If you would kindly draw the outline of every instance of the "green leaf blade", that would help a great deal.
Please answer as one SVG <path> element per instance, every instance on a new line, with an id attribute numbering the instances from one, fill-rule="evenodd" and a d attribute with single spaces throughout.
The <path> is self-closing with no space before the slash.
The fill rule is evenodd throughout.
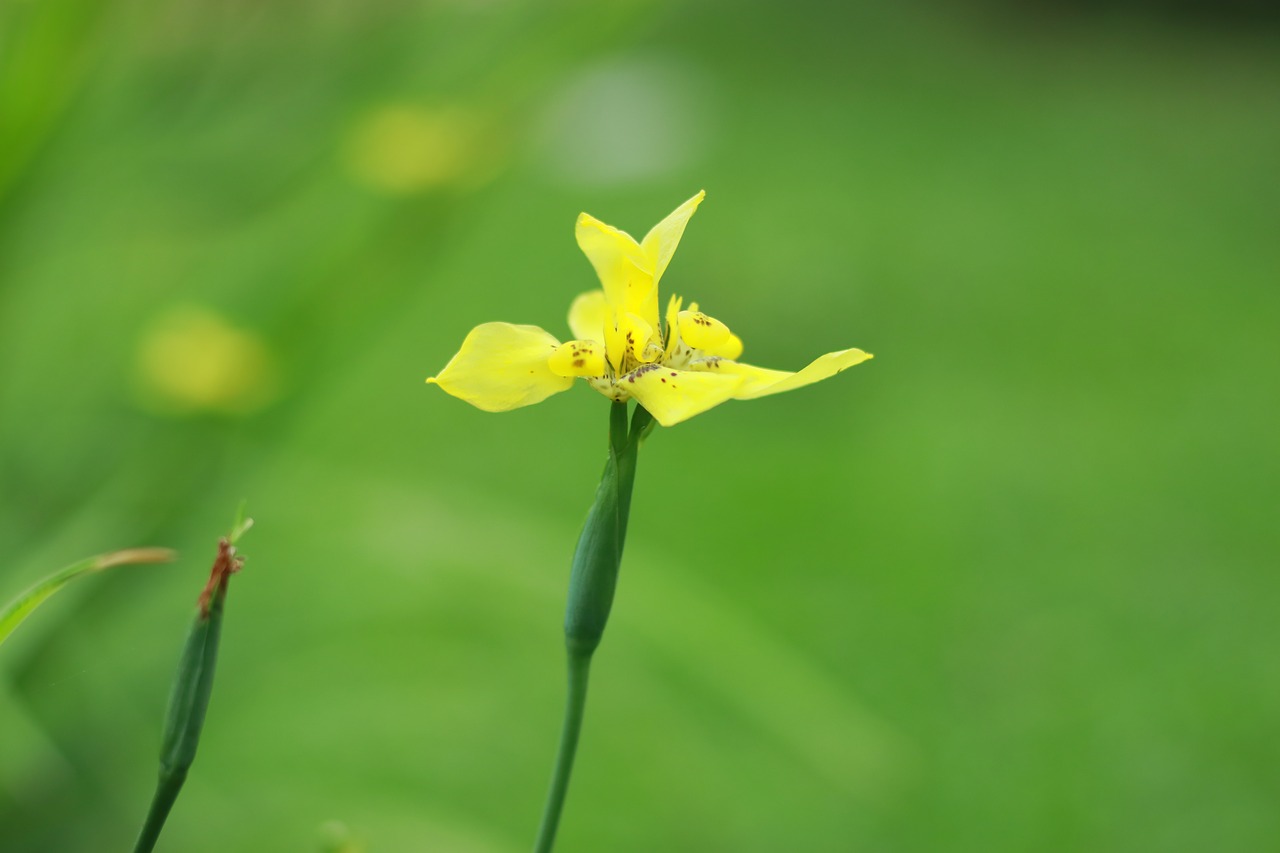
<path id="1" fill-rule="evenodd" d="M 85 575 L 92 574 L 120 565 L 159 563 L 172 561 L 176 555 L 172 550 L 163 548 L 139 548 L 117 551 L 91 557 L 65 567 L 40 581 L 0 609 L 0 645 L 4 642 L 40 605 L 72 581 Z"/>

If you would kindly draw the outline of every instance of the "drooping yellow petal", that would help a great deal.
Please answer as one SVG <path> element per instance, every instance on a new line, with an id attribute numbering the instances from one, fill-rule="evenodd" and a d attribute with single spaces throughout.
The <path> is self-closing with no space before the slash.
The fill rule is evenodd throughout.
<path id="1" fill-rule="evenodd" d="M 696 195 L 685 202 L 650 230 L 640 244 L 649 262 L 649 268 L 656 286 L 668 265 L 681 239 L 687 223 L 705 197 L 705 191 L 699 191 Z"/>
<path id="2" fill-rule="evenodd" d="M 551 371 L 559 376 L 568 377 L 592 377 L 601 376 L 606 373 L 604 348 L 602 344 L 588 340 L 575 340 L 561 345 L 551 354 L 548 364 Z"/>
<path id="3" fill-rule="evenodd" d="M 859 349 L 848 349 L 823 355 L 798 372 L 781 371 L 744 364 L 726 358 L 710 357 L 695 361 L 690 366 L 690 370 L 740 378 L 743 382 L 734 395 L 734 399 L 753 399 L 796 389 L 825 379 L 873 357 Z"/>
<path id="4" fill-rule="evenodd" d="M 619 308 L 627 307 L 627 293 L 629 285 L 638 273 L 646 287 L 651 281 L 652 275 L 649 262 L 641 248 L 629 234 L 602 222 L 586 213 L 581 213 L 578 218 L 575 233 L 578 244 L 596 271 L 609 304 Z"/>
<path id="5" fill-rule="evenodd" d="M 569 389 L 573 379 L 555 374 L 549 367 L 549 358 L 561 345 L 556 338 L 537 326 L 492 322 L 475 327 L 467 336 L 458 352 L 438 375 L 427 379 L 428 383 L 437 384 L 447 393 L 486 411 L 505 411 L 537 403 L 551 395 Z"/>
<path id="6" fill-rule="evenodd" d="M 569 327 L 576 338 L 586 340 L 603 341 L 605 324 L 608 317 L 608 307 L 603 290 L 597 289 L 580 294 L 573 302 L 569 310 L 568 319 Z"/>
<path id="7" fill-rule="evenodd" d="M 619 386 L 632 396 L 664 426 L 671 426 L 733 398 L 742 381 L 742 377 L 726 373 L 674 370 L 662 364 L 646 364 L 619 380 Z"/>

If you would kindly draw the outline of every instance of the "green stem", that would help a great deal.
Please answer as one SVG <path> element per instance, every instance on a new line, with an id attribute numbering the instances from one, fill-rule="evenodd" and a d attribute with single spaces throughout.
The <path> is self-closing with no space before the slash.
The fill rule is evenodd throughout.
<path id="1" fill-rule="evenodd" d="M 135 844 L 134 853 L 149 853 L 153 850 L 170 812 L 177 799 L 186 777 L 186 771 L 179 774 L 162 775 L 158 783 L 143 827 Z"/>
<path id="2" fill-rule="evenodd" d="M 568 684 L 565 715 L 551 785 L 534 849 L 536 853 L 550 853 L 553 848 L 559 822 L 567 792 L 585 710 L 591 655 L 570 655 L 568 659 Z"/>
<path id="3" fill-rule="evenodd" d="M 652 416 L 638 405 L 628 431 L 626 403 L 613 403 L 610 414 L 609 456 L 597 492 L 574 554 L 565 619 L 565 631 L 568 666 L 568 687 L 565 715 L 552 781 L 535 847 L 535 853 L 551 853 L 567 792 L 585 710 L 589 669 L 593 655 L 600 642 L 612 606 L 627 527 L 639 443 L 652 425 Z"/>

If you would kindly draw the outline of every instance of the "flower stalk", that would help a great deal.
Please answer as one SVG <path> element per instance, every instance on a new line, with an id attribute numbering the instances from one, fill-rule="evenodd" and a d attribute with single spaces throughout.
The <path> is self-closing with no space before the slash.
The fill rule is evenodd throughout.
<path id="1" fill-rule="evenodd" d="M 640 240 L 583 212 L 575 224 L 575 239 L 599 278 L 600 287 L 581 294 L 571 302 L 567 319 L 573 338 L 565 342 L 538 326 L 489 321 L 473 328 L 451 360 L 426 382 L 484 411 L 503 412 L 535 404 L 569 389 L 578 377 L 611 401 L 609 454 L 605 470 L 574 555 L 565 624 L 568 665 L 568 695 L 561 742 L 534 853 L 549 853 L 553 846 L 582 725 L 591 657 L 600 643 L 614 597 L 628 520 L 638 445 L 655 424 L 670 427 L 729 401 L 757 399 L 818 383 L 873 357 L 857 347 L 827 352 L 796 372 L 766 368 L 739 361 L 745 345 L 726 325 L 675 295 L 668 300 L 665 315 L 660 312 L 659 285 L 693 216 L 706 195 L 699 191 L 655 225 Z M 628 429 L 628 401 L 638 404 Z"/>
<path id="2" fill-rule="evenodd" d="M 627 527 L 639 444 L 653 425 L 653 418 L 644 408 L 637 405 L 628 430 L 626 403 L 614 402 L 610 408 L 609 454 L 599 487 L 576 547 L 571 571 L 565 621 L 568 684 L 564 720 L 549 793 L 535 847 L 535 853 L 551 853 L 566 797 L 584 716 L 591 660 L 601 641 L 614 598 Z"/>

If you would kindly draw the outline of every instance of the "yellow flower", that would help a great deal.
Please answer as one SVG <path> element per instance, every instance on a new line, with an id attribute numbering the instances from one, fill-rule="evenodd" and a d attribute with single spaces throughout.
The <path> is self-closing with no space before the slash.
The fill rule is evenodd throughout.
<path id="1" fill-rule="evenodd" d="M 538 326 L 491 322 L 475 327 L 439 375 L 426 379 L 450 394 L 486 411 L 505 411 L 539 402 L 570 387 L 574 378 L 583 378 L 599 392 L 619 403 L 633 398 L 664 426 L 673 425 L 731 399 L 752 399 L 813 384 L 872 357 L 858 348 L 824 354 L 796 373 L 738 363 L 743 344 L 722 322 L 701 312 L 695 302 L 682 310 L 682 299 L 671 297 L 662 323 L 659 317 L 659 283 L 681 239 L 687 223 L 706 194 L 700 191 L 650 230 L 641 242 L 583 212 L 575 225 L 577 242 L 596 270 L 603 287 L 577 296 L 569 310 L 568 323 L 576 339 L 563 343 Z"/>
<path id="2" fill-rule="evenodd" d="M 276 363 L 264 339 L 252 331 L 234 326 L 218 312 L 199 306 L 177 306 L 160 315 L 143 336 L 137 354 L 138 385 L 142 403 L 161 412 L 192 413 L 204 411 L 243 415 L 255 412 L 272 402 L 279 393 Z"/>

